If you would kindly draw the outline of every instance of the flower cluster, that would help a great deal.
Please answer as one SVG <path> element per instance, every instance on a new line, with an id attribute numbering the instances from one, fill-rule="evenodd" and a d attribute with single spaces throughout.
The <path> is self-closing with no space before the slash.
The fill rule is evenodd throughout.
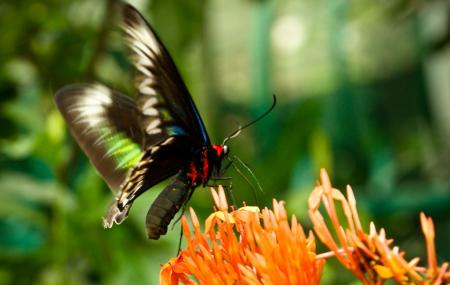
<path id="1" fill-rule="evenodd" d="M 188 276 L 193 276 L 202 284 L 319 284 L 324 260 L 317 259 L 315 253 L 315 240 L 312 234 L 306 235 L 294 215 L 289 223 L 283 202 L 273 201 L 273 207 L 272 211 L 266 208 L 261 211 L 256 207 L 244 207 L 230 212 L 226 200 L 223 188 L 219 187 L 218 193 L 211 189 L 217 211 L 209 217 L 205 223 L 205 232 L 201 231 L 199 222 L 194 211 L 190 208 L 190 213 L 194 232 L 190 231 L 185 217 L 182 218 L 183 231 L 187 242 L 186 248 L 180 252 L 179 256 L 169 261 L 161 270 L 161 284 L 177 284 L 181 281 L 185 284 L 195 284 Z"/>
<path id="2" fill-rule="evenodd" d="M 434 242 L 434 228 L 432 220 L 421 213 L 421 222 L 426 241 L 428 257 L 428 268 L 418 267 L 419 258 L 414 258 L 407 262 L 405 255 L 397 246 L 392 246 L 393 240 L 387 238 L 384 228 L 377 231 L 375 225 L 371 222 L 369 233 L 364 232 L 359 219 L 355 198 L 351 187 L 347 185 L 347 198 L 339 190 L 332 187 L 326 171 L 321 170 L 321 183 L 314 189 L 309 198 L 309 215 L 314 227 L 315 233 L 319 238 L 334 254 L 343 266 L 355 274 L 363 284 L 382 284 L 389 279 L 393 279 L 399 284 L 448 284 L 450 280 L 450 273 L 447 262 L 440 267 L 437 265 Z M 320 210 L 320 205 L 324 207 L 332 226 L 332 230 L 328 227 Z M 339 204 L 345 217 L 345 226 L 343 221 L 339 220 L 337 210 Z"/>
<path id="3" fill-rule="evenodd" d="M 308 200 L 309 214 L 316 235 L 311 232 L 306 234 L 294 216 L 288 218 L 283 202 L 273 201 L 273 210 L 246 206 L 235 210 L 228 207 L 223 188 L 219 186 L 219 191 L 211 190 L 216 210 L 205 222 L 204 232 L 201 230 L 200 223 L 191 207 L 190 213 L 193 230 L 190 230 L 186 217 L 182 217 L 183 232 L 187 243 L 186 248 L 162 267 L 160 278 L 161 284 L 198 284 L 319 284 L 326 258 L 336 257 L 346 269 L 351 271 L 363 284 L 381 284 L 390 279 L 399 284 L 450 284 L 450 272 L 448 262 L 439 266 L 436 259 L 434 240 L 434 228 L 432 220 L 421 213 L 421 223 L 425 238 L 428 256 L 428 267 L 419 267 L 419 258 L 405 260 L 405 253 L 393 244 L 393 240 L 387 238 L 384 229 L 377 230 L 374 224 L 370 224 L 368 233 L 364 232 L 359 218 L 354 195 L 352 189 L 348 185 L 346 197 L 337 189 L 333 188 L 325 170 L 321 170 L 321 180 L 311 193 Z M 316 236 L 331 252 L 316 254 Z M 326 216 L 322 214 L 321 210 L 325 210 Z M 338 217 L 342 211 L 343 219 Z"/>

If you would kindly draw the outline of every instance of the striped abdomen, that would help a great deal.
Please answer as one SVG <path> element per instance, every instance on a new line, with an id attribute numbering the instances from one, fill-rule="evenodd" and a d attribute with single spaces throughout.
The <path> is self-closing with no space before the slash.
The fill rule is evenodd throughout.
<path id="1" fill-rule="evenodd" d="M 175 215 L 190 197 L 193 190 L 189 185 L 186 172 L 185 170 L 181 170 L 172 180 L 169 184 L 158 196 L 152 204 L 146 216 L 146 222 L 147 234 L 149 239 L 159 239 L 160 236 L 166 234 L 168 226 Z"/>

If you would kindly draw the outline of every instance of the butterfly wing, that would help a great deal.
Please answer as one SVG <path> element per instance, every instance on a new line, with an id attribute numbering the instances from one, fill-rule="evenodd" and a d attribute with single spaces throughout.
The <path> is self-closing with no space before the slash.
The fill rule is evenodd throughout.
<path id="1" fill-rule="evenodd" d="M 55 94 L 55 102 L 63 116 L 76 140 L 113 192 L 117 193 L 128 176 L 130 169 L 139 162 L 143 154 L 141 147 L 143 140 L 143 134 L 138 119 L 138 109 L 134 101 L 129 97 L 99 84 L 74 84 L 63 87 Z"/>
<path id="2" fill-rule="evenodd" d="M 172 124 L 166 124 L 163 131 L 159 133 L 158 142 L 150 146 L 143 146 L 144 135 L 139 120 L 139 111 L 134 101 L 129 97 L 99 84 L 73 84 L 62 88 L 55 94 L 55 101 L 76 140 L 97 170 L 117 197 L 103 221 L 106 227 L 111 227 L 113 223 L 121 223 L 126 216 L 133 200 L 147 189 L 176 173 L 188 163 L 191 158 L 190 149 L 199 147 L 198 140 L 186 133 L 182 128 Z M 173 137 L 167 134 L 169 128 L 172 128 Z M 153 138 L 156 140 L 156 133 Z"/>
<path id="3" fill-rule="evenodd" d="M 138 91 L 137 104 L 142 116 L 141 121 L 145 135 L 145 144 L 151 146 L 157 141 L 160 132 L 165 131 L 172 135 L 181 129 L 199 140 L 202 145 L 209 145 L 210 141 L 203 123 L 194 103 L 170 55 L 154 31 L 138 11 L 132 5 L 124 4 L 122 11 L 123 17 L 122 28 L 124 32 L 126 41 L 131 51 L 131 59 L 137 71 L 136 82 L 136 87 Z M 175 127 L 163 127 L 175 123 Z"/>
<path id="4" fill-rule="evenodd" d="M 137 92 L 136 105 L 139 112 L 139 121 L 143 135 L 143 147 L 145 151 L 142 159 L 132 170 L 124 184 L 116 203 L 112 205 L 104 220 L 105 227 L 110 227 L 115 223 L 119 224 L 126 216 L 130 205 L 138 196 L 149 188 L 162 180 L 171 176 L 187 165 L 191 160 L 194 152 L 203 146 L 210 144 L 209 138 L 195 105 L 175 65 L 168 52 L 154 31 L 137 10 L 129 4 L 122 4 L 122 20 L 121 24 L 126 42 L 131 52 L 131 60 L 137 72 L 135 79 Z"/>

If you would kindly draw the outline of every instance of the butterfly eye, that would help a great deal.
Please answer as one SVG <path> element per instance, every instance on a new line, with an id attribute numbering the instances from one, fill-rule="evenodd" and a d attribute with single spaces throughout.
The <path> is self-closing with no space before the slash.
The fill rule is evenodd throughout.
<path id="1" fill-rule="evenodd" d="M 223 145 L 223 156 L 227 155 L 229 151 L 228 146 L 227 145 Z"/>

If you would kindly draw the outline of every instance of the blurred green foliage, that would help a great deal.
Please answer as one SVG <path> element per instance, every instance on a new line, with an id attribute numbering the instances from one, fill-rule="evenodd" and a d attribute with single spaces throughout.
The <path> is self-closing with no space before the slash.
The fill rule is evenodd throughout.
<path id="1" fill-rule="evenodd" d="M 270 205 L 271 198 L 286 199 L 288 209 L 307 225 L 306 199 L 316 181 L 320 167 L 326 167 L 338 188 L 350 183 L 355 191 L 365 221 L 375 220 L 410 255 L 424 256 L 418 218 L 421 210 L 432 216 L 436 225 L 439 258 L 450 259 L 450 120 L 450 8 L 446 0 L 346 1 L 342 0 L 300 1 L 296 0 L 272 1 L 241 0 L 221 1 L 142 0 L 133 2 L 152 23 L 171 52 L 196 102 L 214 142 L 219 142 L 237 127 L 255 117 L 270 105 L 272 92 L 277 94 L 278 105 L 270 115 L 230 143 L 232 153 L 250 165 L 265 191 L 258 194 L 260 206 Z M 169 234 L 158 241 L 147 241 L 144 232 L 144 219 L 148 206 L 162 188 L 157 186 L 137 200 L 127 221 L 121 226 L 105 231 L 101 226 L 101 217 L 113 197 L 70 136 L 52 100 L 55 90 L 68 83 L 97 80 L 132 95 L 131 68 L 113 16 L 112 0 L 39 1 L 3 0 L 0 6 L 0 202 L 0 284 L 158 284 L 159 265 L 176 254 L 179 229 L 178 223 Z M 253 189 L 237 173 L 230 170 L 236 199 L 255 204 Z M 211 210 L 212 203 L 207 191 L 198 188 L 190 204 L 204 216 Z M 331 265 L 326 270 L 325 284 L 348 284 L 352 279 Z"/>

